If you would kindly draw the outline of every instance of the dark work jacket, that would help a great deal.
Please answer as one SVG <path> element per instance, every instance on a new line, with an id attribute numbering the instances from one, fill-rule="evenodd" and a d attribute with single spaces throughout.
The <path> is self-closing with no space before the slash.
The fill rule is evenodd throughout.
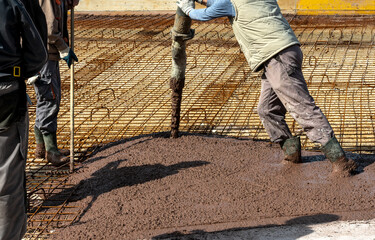
<path id="1" fill-rule="evenodd" d="M 28 78 L 37 74 L 45 63 L 47 59 L 47 55 L 45 47 L 41 38 L 29 15 L 22 4 L 19 0 L 0 0 L 0 82 L 2 77 L 9 74 L 14 66 L 21 66 L 21 75 L 23 79 Z"/>
<path id="2" fill-rule="evenodd" d="M 39 0 L 40 5 L 45 15 L 47 23 L 47 30 L 48 38 L 47 43 L 48 59 L 54 61 L 60 61 L 60 52 L 68 48 L 68 43 L 67 26 L 67 10 L 66 6 L 67 6 L 66 0 Z"/>
<path id="3" fill-rule="evenodd" d="M 47 47 L 47 36 L 48 38 L 47 31 L 47 24 L 45 16 L 43 11 L 39 4 L 39 0 L 21 0 L 34 23 L 34 24 L 38 31 L 43 41 L 45 46 Z"/>
<path id="4" fill-rule="evenodd" d="M 24 6 L 19 0 L 0 0 L 0 131 L 6 130 L 10 125 L 26 113 L 27 109 L 26 104 L 26 89 L 24 79 L 34 76 L 39 72 L 47 60 L 47 51 L 39 34 Z M 13 76 L 13 67 L 20 67 L 20 77 Z M 3 87 L 9 84 L 17 87 L 9 92 L 3 90 Z"/>

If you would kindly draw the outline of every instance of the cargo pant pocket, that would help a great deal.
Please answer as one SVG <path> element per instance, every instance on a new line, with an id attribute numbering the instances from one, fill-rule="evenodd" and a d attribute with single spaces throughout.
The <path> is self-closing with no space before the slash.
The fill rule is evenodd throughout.
<path id="1" fill-rule="evenodd" d="M 275 60 L 280 63 L 283 69 L 284 69 L 288 76 L 292 76 L 294 74 L 299 71 L 301 71 L 301 68 L 299 66 L 295 66 L 291 64 L 285 62 L 281 60 L 280 56 L 276 56 L 275 59 Z"/>
<path id="2" fill-rule="evenodd" d="M 52 74 L 44 74 L 35 82 L 34 86 L 36 94 L 36 98 L 37 97 L 39 101 L 50 101 L 55 99 L 55 94 L 53 90 L 52 84 Z"/>

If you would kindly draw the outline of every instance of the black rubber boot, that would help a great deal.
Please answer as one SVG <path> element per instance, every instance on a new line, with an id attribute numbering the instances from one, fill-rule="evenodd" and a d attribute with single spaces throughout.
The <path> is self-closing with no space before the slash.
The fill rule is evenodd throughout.
<path id="1" fill-rule="evenodd" d="M 284 159 L 283 163 L 302 163 L 301 154 L 301 147 L 300 138 L 301 137 L 297 136 L 284 140 L 286 141 L 281 142 L 280 145 L 284 153 Z"/>
<path id="2" fill-rule="evenodd" d="M 56 137 L 56 133 L 51 133 L 43 135 L 44 143 L 45 143 L 46 151 L 45 158 L 46 158 L 48 162 L 50 162 L 53 166 L 58 167 L 68 162 L 69 162 L 69 158 L 61 154 L 58 149 L 56 145 L 54 140 Z"/>
<path id="3" fill-rule="evenodd" d="M 333 169 L 332 173 L 341 175 L 345 177 L 347 176 L 351 176 L 355 171 L 358 166 L 353 160 L 347 158 L 341 146 L 335 137 L 334 137 L 329 140 L 327 144 L 322 147 L 321 150 L 325 155 L 328 160 L 331 161 Z"/>
<path id="4" fill-rule="evenodd" d="M 35 154 L 35 158 L 44 158 L 45 156 L 45 146 L 42 132 L 35 126 L 34 127 L 34 131 L 36 143 Z"/>

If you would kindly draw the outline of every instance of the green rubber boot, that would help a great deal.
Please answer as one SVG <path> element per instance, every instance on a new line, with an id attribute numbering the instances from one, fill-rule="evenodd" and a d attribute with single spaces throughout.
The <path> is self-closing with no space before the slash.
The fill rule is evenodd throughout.
<path id="1" fill-rule="evenodd" d="M 284 159 L 283 163 L 302 163 L 301 154 L 301 147 L 300 138 L 301 137 L 297 136 L 284 140 L 286 141 L 281 142 L 280 145 L 284 153 Z"/>
<path id="2" fill-rule="evenodd" d="M 34 127 L 34 131 L 36 143 L 35 154 L 35 158 L 44 158 L 45 156 L 45 146 L 42 132 L 35 126 Z"/>
<path id="3" fill-rule="evenodd" d="M 69 160 L 69 158 L 61 154 L 58 149 L 54 139 L 56 139 L 56 133 L 51 133 L 43 135 L 44 143 L 45 143 L 46 153 L 45 158 L 46 158 L 48 162 L 50 162 L 53 166 L 58 167 L 68 162 Z"/>
<path id="4" fill-rule="evenodd" d="M 58 149 L 58 150 L 60 153 L 61 154 L 64 156 L 68 156 L 70 155 L 70 151 L 66 149 Z M 54 140 L 53 138 L 55 146 L 57 146 L 57 134 L 53 134 Z"/>
<path id="5" fill-rule="evenodd" d="M 351 176 L 355 171 L 358 166 L 353 160 L 347 158 L 341 146 L 337 140 L 335 136 L 329 140 L 327 144 L 322 147 L 321 150 L 325 155 L 327 159 L 331 161 L 333 169 L 333 173 L 335 174 L 339 174 L 343 176 Z"/>

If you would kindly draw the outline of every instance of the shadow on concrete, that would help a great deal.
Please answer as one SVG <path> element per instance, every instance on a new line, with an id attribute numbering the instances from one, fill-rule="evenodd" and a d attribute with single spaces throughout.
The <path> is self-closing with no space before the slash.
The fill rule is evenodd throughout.
<path id="1" fill-rule="evenodd" d="M 75 222 L 79 221 L 92 206 L 99 196 L 105 193 L 110 192 L 115 189 L 144 183 L 164 178 L 171 175 L 178 174 L 181 170 L 189 168 L 198 167 L 209 164 L 211 162 L 203 161 L 190 161 L 182 162 L 170 165 L 156 164 L 147 164 L 139 166 L 133 166 L 119 167 L 122 162 L 129 161 L 126 159 L 121 159 L 109 163 L 96 171 L 87 179 L 82 180 L 75 186 L 62 190 L 62 191 L 51 196 L 42 204 L 45 206 L 58 206 L 64 203 L 67 195 L 71 195 L 67 202 L 74 202 L 90 196 L 91 200 L 75 221 Z M 112 156 L 119 152 L 124 151 L 128 148 L 135 145 L 149 141 L 150 139 L 146 139 L 135 143 L 127 147 L 105 156 L 96 157 L 88 159 L 85 163 L 91 163 Z M 108 144 L 97 149 L 91 156 L 98 152 L 103 151 L 108 148 L 130 141 L 141 138 L 147 135 L 137 136 L 137 137 Z M 169 137 L 164 133 L 148 135 L 146 136 L 159 137 Z"/>
<path id="2" fill-rule="evenodd" d="M 300 157 L 302 158 L 302 162 L 305 163 L 317 162 L 321 161 L 325 161 L 326 159 L 326 157 L 325 156 L 321 154 L 321 155 L 304 156 Z"/>
<path id="3" fill-rule="evenodd" d="M 122 151 L 125 151 L 126 149 L 135 145 L 149 141 L 153 138 L 169 138 L 170 134 L 169 132 L 157 132 L 159 133 L 145 134 L 139 135 L 134 137 L 122 139 L 111 143 L 94 145 L 84 152 L 78 162 L 80 162 L 91 163 L 104 158 L 107 157 L 114 155 Z M 114 146 L 119 145 L 139 139 L 145 138 L 146 137 L 150 137 L 150 139 L 142 140 L 131 145 L 127 147 L 117 151 L 109 155 L 102 157 L 96 157 L 92 158 L 93 156 L 99 152 L 101 152 Z"/>
<path id="4" fill-rule="evenodd" d="M 69 200 L 69 202 L 74 202 L 85 198 L 91 195 L 91 200 L 85 209 L 81 213 L 76 221 L 79 221 L 92 206 L 99 196 L 105 193 L 110 192 L 115 189 L 140 184 L 159 179 L 172 175 L 177 174 L 183 169 L 197 167 L 209 164 L 209 162 L 203 161 L 193 161 L 183 162 L 166 166 L 162 164 L 157 164 L 126 167 L 119 167 L 120 163 L 126 161 L 126 159 L 108 163 L 107 165 L 93 173 L 90 178 L 83 180 L 75 186 L 64 190 L 54 195 L 43 203 L 46 206 L 57 206 L 63 204 L 64 198 L 67 194 L 72 192 L 74 188 L 76 190 Z"/>
<path id="5" fill-rule="evenodd" d="M 316 215 L 296 217 L 287 221 L 282 225 L 276 225 L 272 224 L 246 228 L 235 228 L 212 232 L 208 232 L 203 230 L 193 230 L 188 233 L 184 233 L 177 231 L 152 237 L 151 240 L 222 240 L 236 239 L 251 240 L 294 240 L 312 233 L 313 231 L 309 226 L 309 225 L 333 222 L 338 220 L 339 216 L 331 214 L 316 214 Z"/>
<path id="6" fill-rule="evenodd" d="M 349 152 L 346 153 L 346 154 L 348 158 L 350 158 L 356 162 L 359 166 L 358 169 L 358 173 L 360 173 L 364 172 L 364 169 L 370 165 L 374 164 L 375 162 L 375 155 L 373 154 L 360 154 Z"/>
<path id="7" fill-rule="evenodd" d="M 346 156 L 351 159 L 355 161 L 358 165 L 357 171 L 356 174 L 358 174 L 364 172 L 364 168 L 375 163 L 375 155 L 373 154 L 361 154 L 350 152 L 346 152 Z M 323 161 L 328 161 L 324 155 L 320 154 L 319 155 L 303 156 L 302 157 L 302 161 L 303 163 L 307 163 Z"/>

